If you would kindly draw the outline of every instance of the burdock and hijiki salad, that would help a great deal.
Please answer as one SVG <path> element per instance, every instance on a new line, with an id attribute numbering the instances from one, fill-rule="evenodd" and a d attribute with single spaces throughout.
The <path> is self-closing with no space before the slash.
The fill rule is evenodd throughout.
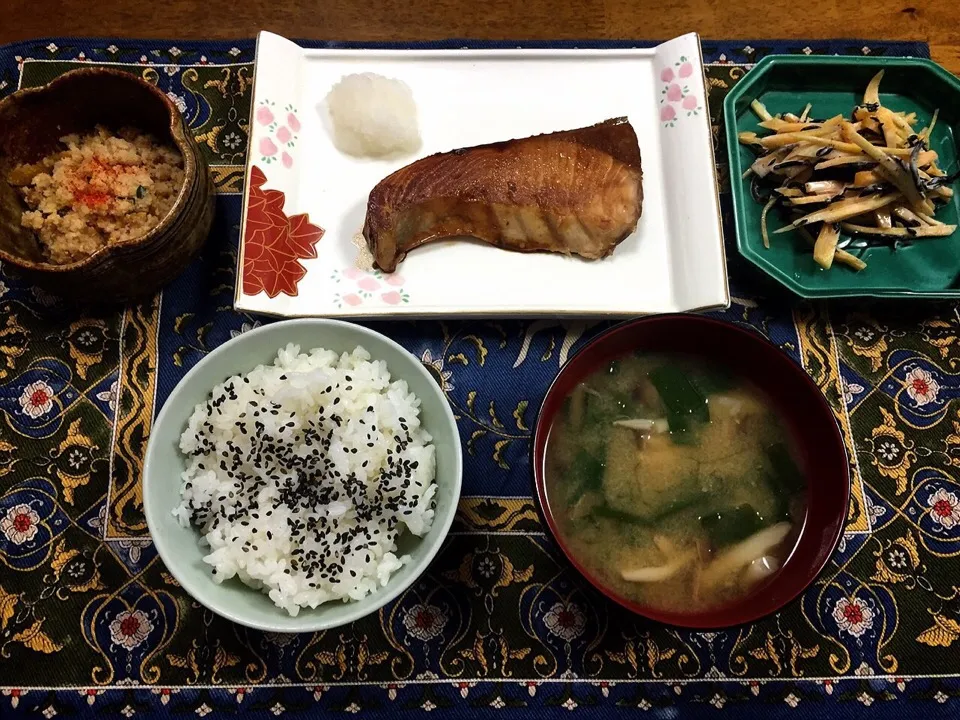
<path id="1" fill-rule="evenodd" d="M 824 120 L 811 119 L 812 105 L 807 103 L 800 115 L 789 113 L 774 116 L 757 99 L 750 105 L 761 120 L 759 126 L 774 133 L 762 137 L 753 132 L 740 132 L 739 140 L 760 153 L 743 177 L 753 176 L 752 195 L 765 205 L 760 219 L 764 246 L 770 248 L 770 236 L 795 230 L 812 245 L 814 261 L 824 269 L 830 269 L 835 261 L 861 271 L 867 265 L 856 253 L 879 244 L 895 248 L 915 240 L 950 236 L 957 228 L 935 218 L 938 207 L 954 196 L 950 186 L 959 174 L 947 174 L 938 164 L 938 153 L 929 146 L 939 111 L 934 112 L 930 124 L 917 131 L 918 119 L 915 113 L 896 112 L 880 103 L 879 85 L 884 73 L 881 69 L 868 83 L 862 104 L 855 106 L 849 119 L 840 114 Z M 770 233 L 767 224 L 768 212 L 779 207 L 789 224 Z"/>

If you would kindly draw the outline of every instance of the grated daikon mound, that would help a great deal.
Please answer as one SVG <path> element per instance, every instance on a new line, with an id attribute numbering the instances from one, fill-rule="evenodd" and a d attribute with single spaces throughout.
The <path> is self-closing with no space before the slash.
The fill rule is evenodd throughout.
<path id="1" fill-rule="evenodd" d="M 416 106 L 411 89 L 402 81 L 371 73 L 345 75 L 328 93 L 326 100 L 333 126 L 333 140 L 336 147 L 347 154 L 363 157 L 378 157 L 416 151 L 420 145 Z"/>

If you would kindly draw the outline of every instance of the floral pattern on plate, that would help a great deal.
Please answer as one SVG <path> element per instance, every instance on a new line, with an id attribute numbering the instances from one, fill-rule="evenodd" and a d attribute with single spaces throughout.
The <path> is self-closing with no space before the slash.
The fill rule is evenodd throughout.
<path id="1" fill-rule="evenodd" d="M 681 56 L 673 64 L 662 69 L 659 76 L 662 86 L 660 104 L 660 119 L 665 127 L 674 127 L 677 120 L 682 116 L 691 116 L 699 114 L 704 108 L 696 93 L 696 88 L 691 86 L 695 70 L 694 65 L 686 56 Z"/>
<path id="2" fill-rule="evenodd" d="M 334 301 L 337 307 L 351 306 L 355 307 L 367 304 L 379 304 L 396 305 L 408 303 L 411 295 L 403 289 L 405 279 L 399 273 L 385 274 L 378 270 L 365 271 L 354 267 L 334 271 L 331 277 L 339 289 Z"/>
<path id="3" fill-rule="evenodd" d="M 261 163 L 268 165 L 278 160 L 283 167 L 289 169 L 293 167 L 294 161 L 293 151 L 298 142 L 301 125 L 295 106 L 288 104 L 279 109 L 272 100 L 263 100 L 254 113 L 255 123 L 262 128 L 257 147 Z"/>

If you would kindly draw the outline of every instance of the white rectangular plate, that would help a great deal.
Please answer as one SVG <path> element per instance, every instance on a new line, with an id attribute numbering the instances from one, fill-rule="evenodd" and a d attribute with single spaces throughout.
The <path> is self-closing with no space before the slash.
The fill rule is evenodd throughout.
<path id="1" fill-rule="evenodd" d="M 620 316 L 726 307 L 729 301 L 709 117 L 698 35 L 688 34 L 650 49 L 578 50 L 426 50 L 306 49 L 265 31 L 258 39 L 235 307 L 241 310 L 285 316 L 385 317 L 396 316 Z M 392 276 L 357 270 L 354 239 L 362 228 L 368 192 L 382 178 L 419 157 L 451 149 L 586 126 L 626 115 L 638 134 L 642 158 L 644 202 L 638 229 L 606 259 L 589 262 L 561 255 L 512 253 L 475 242 L 437 242 L 412 251 Z M 369 71 L 402 80 L 413 90 L 423 144 L 417 156 L 388 161 L 351 158 L 336 149 L 331 140 L 324 96 L 343 75 Z"/>

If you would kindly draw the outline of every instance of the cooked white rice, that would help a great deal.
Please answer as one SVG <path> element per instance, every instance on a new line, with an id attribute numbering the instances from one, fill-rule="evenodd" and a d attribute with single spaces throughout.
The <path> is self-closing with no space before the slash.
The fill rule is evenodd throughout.
<path id="1" fill-rule="evenodd" d="M 392 381 L 384 361 L 372 361 L 362 346 L 340 356 L 323 348 L 304 353 L 292 343 L 280 351 L 273 365 L 261 365 L 246 375 L 232 377 L 214 389 L 209 400 L 195 408 L 179 444 L 190 465 L 182 474 L 181 504 L 174 512 L 182 526 L 197 525 L 210 552 L 205 557 L 218 583 L 235 577 L 269 595 L 272 601 L 295 617 L 302 607 L 315 607 L 326 601 L 360 599 L 384 584 L 409 558 L 396 556 L 396 538 L 403 528 L 416 535 L 425 535 L 433 521 L 435 450 L 419 419 L 420 401 L 403 380 Z"/>

